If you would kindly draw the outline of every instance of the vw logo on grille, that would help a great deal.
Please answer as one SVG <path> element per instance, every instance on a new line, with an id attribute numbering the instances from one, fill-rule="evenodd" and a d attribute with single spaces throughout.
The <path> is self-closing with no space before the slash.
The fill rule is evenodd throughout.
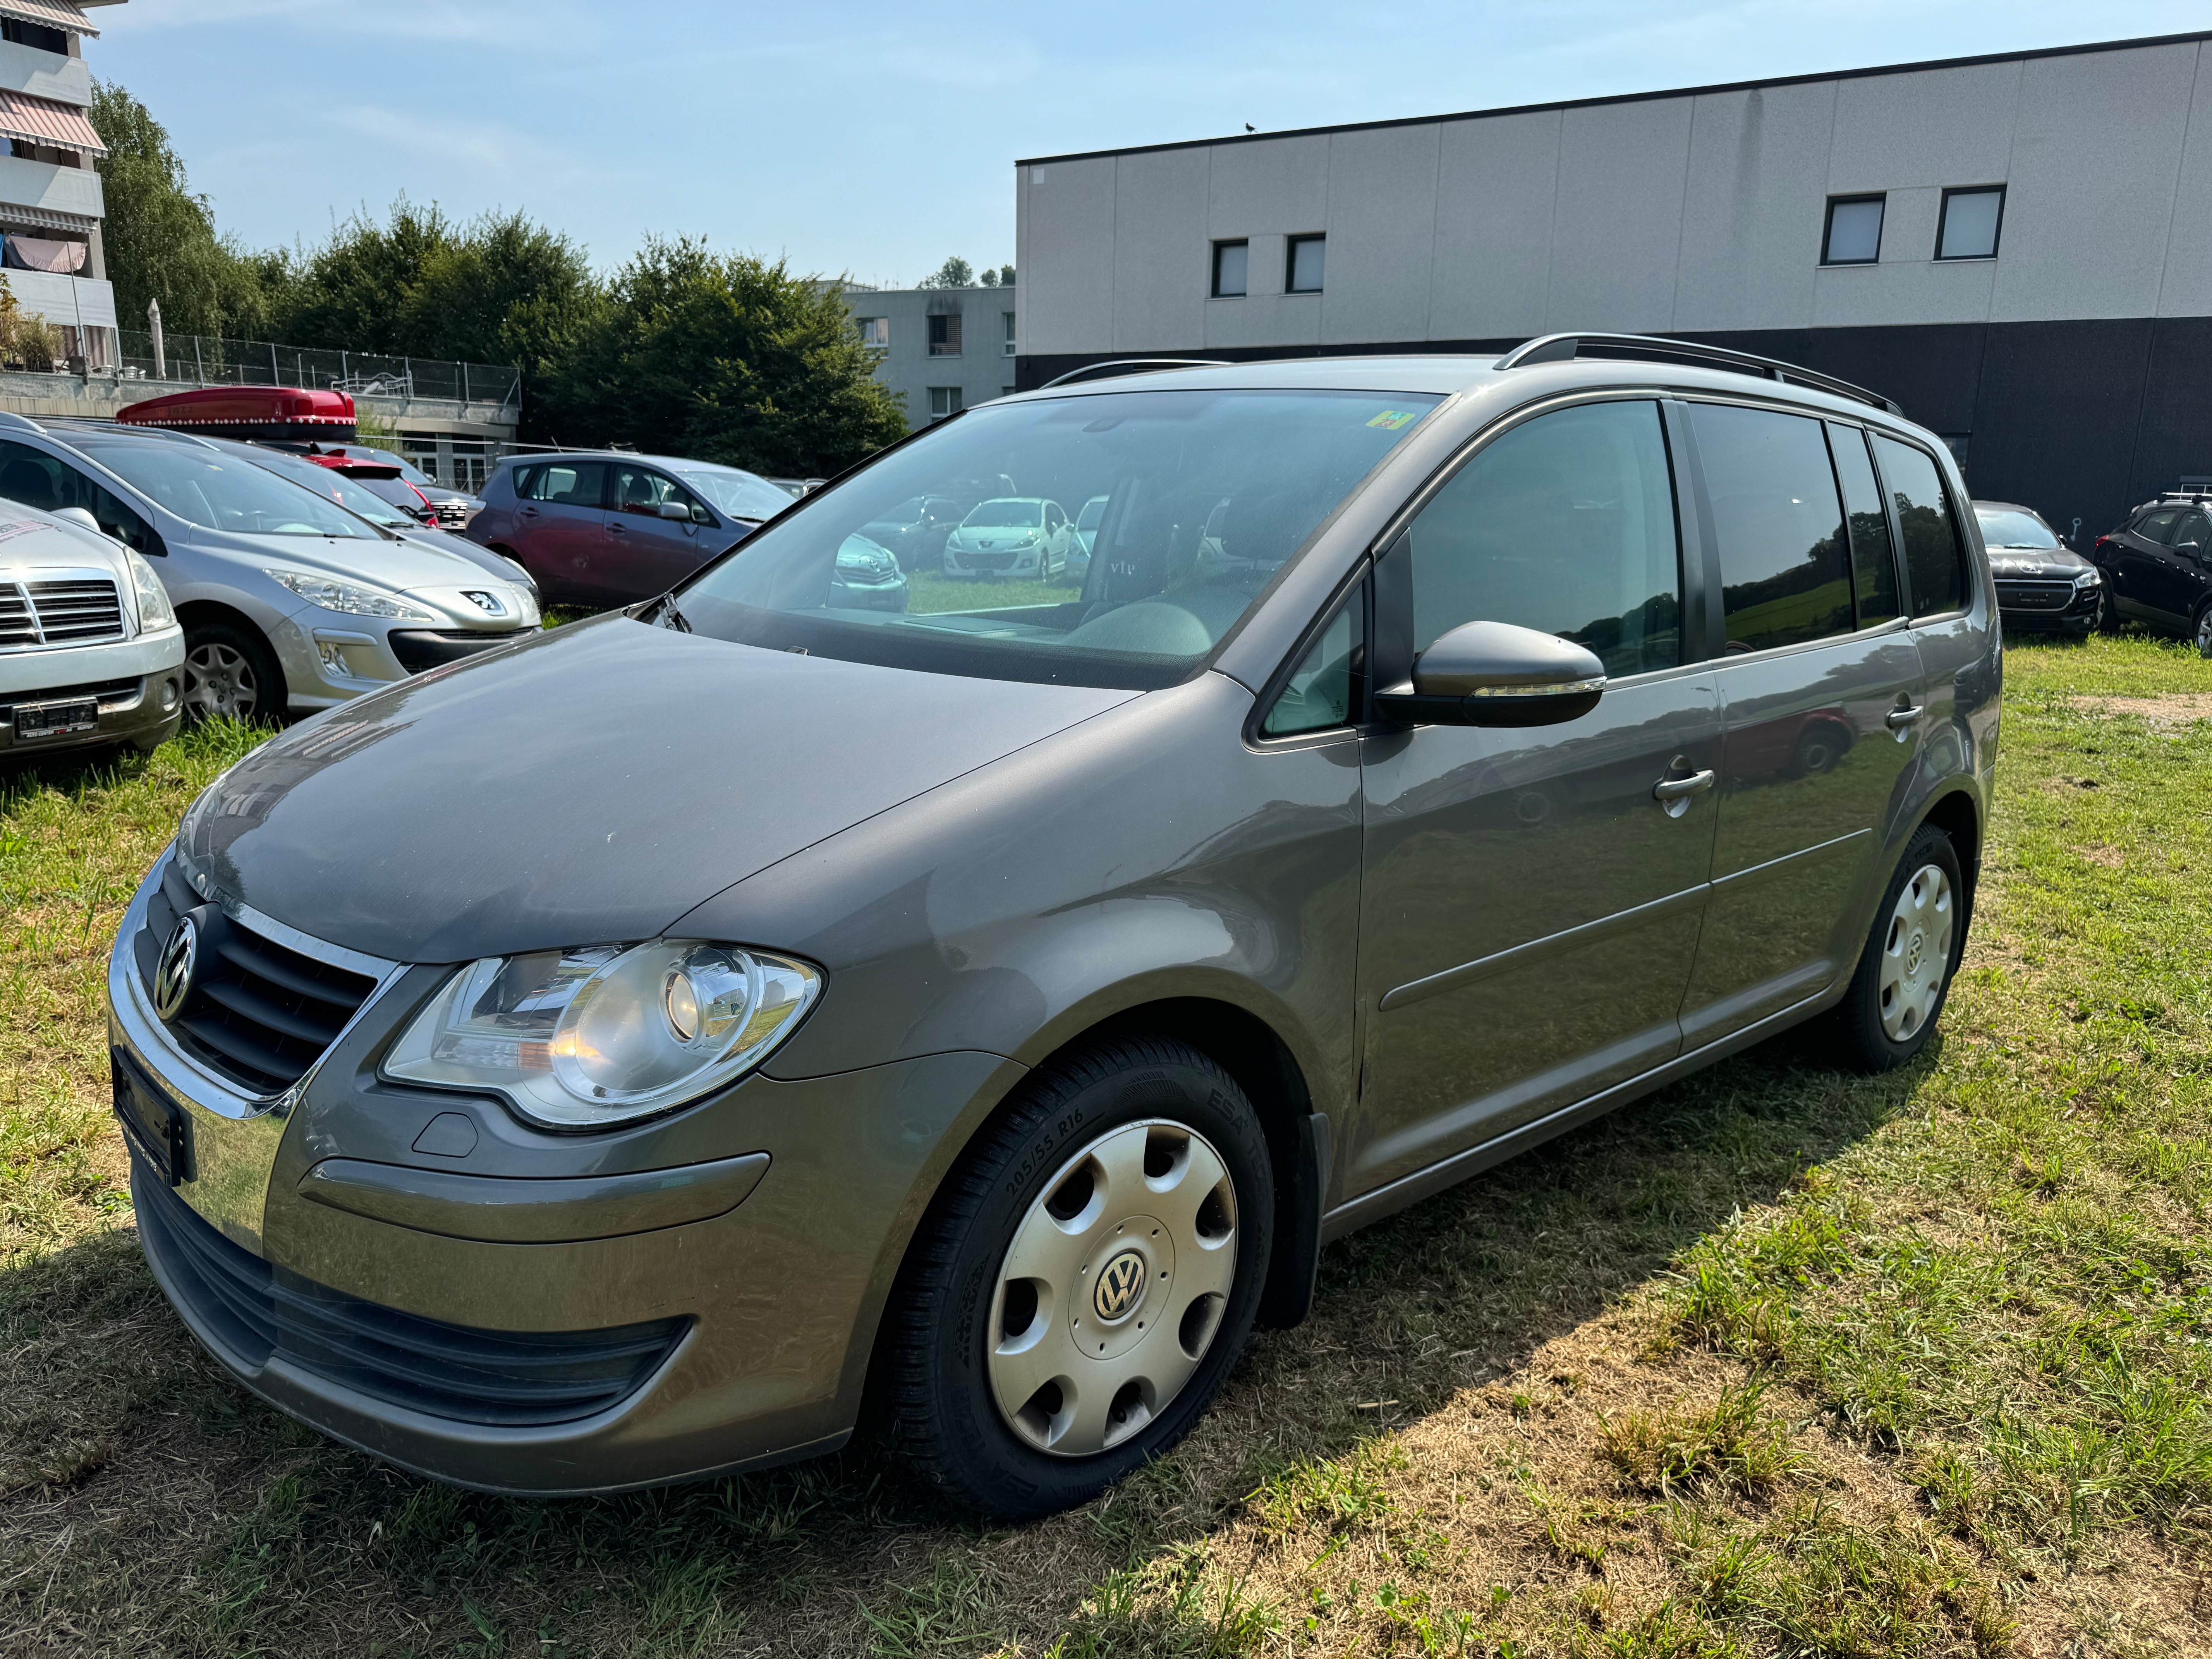
<path id="1" fill-rule="evenodd" d="M 172 1021 L 181 1012 L 190 994 L 197 962 L 198 929 L 190 915 L 179 919 L 160 949 L 153 988 L 155 1013 L 165 1022 Z"/>
<path id="2" fill-rule="evenodd" d="M 1148 1266 L 1146 1257 L 1134 1249 L 1126 1249 L 1110 1259 L 1099 1272 L 1092 1293 L 1094 1312 L 1102 1322 L 1109 1323 L 1118 1321 L 1134 1310 L 1145 1291 Z"/>

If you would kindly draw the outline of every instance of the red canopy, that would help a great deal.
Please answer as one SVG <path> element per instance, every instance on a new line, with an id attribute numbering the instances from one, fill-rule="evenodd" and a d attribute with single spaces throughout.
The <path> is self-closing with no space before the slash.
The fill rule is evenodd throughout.
<path id="1" fill-rule="evenodd" d="M 191 430 L 215 437 L 349 440 L 356 435 L 356 413 L 353 398 L 342 392 L 270 386 L 220 386 L 179 393 L 131 404 L 117 411 L 119 423 Z"/>

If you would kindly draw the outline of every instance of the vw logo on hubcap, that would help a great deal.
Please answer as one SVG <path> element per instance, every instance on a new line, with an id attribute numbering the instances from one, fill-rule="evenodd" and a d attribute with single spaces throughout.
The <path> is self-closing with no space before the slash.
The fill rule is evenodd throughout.
<path id="1" fill-rule="evenodd" d="M 1115 1255 L 1101 1269 L 1092 1291 L 1093 1311 L 1102 1322 L 1112 1323 L 1127 1316 L 1143 1297 L 1149 1266 L 1146 1258 L 1135 1249 L 1127 1249 Z"/>
<path id="2" fill-rule="evenodd" d="M 1906 972 L 1908 976 L 1917 976 L 1920 968 L 1925 936 L 1916 932 L 1910 941 L 1906 955 Z"/>
<path id="3" fill-rule="evenodd" d="M 173 1020 L 189 998 L 197 959 L 198 930 L 191 916 L 180 918 L 161 948 L 153 988 L 155 1013 L 166 1022 Z"/>

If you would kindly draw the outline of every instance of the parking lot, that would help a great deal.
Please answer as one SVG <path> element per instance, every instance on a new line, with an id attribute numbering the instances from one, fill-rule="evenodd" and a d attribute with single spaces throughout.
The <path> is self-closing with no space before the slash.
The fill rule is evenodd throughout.
<path id="1" fill-rule="evenodd" d="M 56 759 L 0 775 L 0 1652 L 230 1653 L 1533 1654 L 2160 1652 L 2212 1641 L 2201 1565 L 2212 1509 L 2212 1017 L 2203 978 L 2212 853 L 2212 696 L 2192 647 L 2133 635 L 2009 649 L 1999 793 L 1969 951 L 1936 1045 L 1904 1072 L 1846 1079 L 1785 1039 L 1739 1057 L 1328 1249 L 1314 1320 L 1255 1340 L 1218 1405 L 1177 1451 L 1085 1509 L 1028 1528 L 977 1531 L 864 1449 L 770 1474 L 618 1498 L 542 1504 L 489 1499 L 398 1474 L 288 1422 L 217 1373 L 168 1309 L 137 1250 L 109 1094 L 100 973 L 125 903 L 198 789 L 256 739 L 242 727 L 202 727 L 140 761 Z"/>

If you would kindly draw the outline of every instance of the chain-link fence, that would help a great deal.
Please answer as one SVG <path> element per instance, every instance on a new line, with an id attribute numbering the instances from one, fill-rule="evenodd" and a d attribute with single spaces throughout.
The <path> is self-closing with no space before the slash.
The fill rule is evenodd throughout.
<path id="1" fill-rule="evenodd" d="M 267 385 L 343 391 L 353 394 L 505 405 L 520 402 L 520 369 L 504 366 L 355 352 L 191 335 L 167 335 L 159 360 L 149 331 L 118 329 L 122 377 L 191 382 L 198 385 Z"/>

